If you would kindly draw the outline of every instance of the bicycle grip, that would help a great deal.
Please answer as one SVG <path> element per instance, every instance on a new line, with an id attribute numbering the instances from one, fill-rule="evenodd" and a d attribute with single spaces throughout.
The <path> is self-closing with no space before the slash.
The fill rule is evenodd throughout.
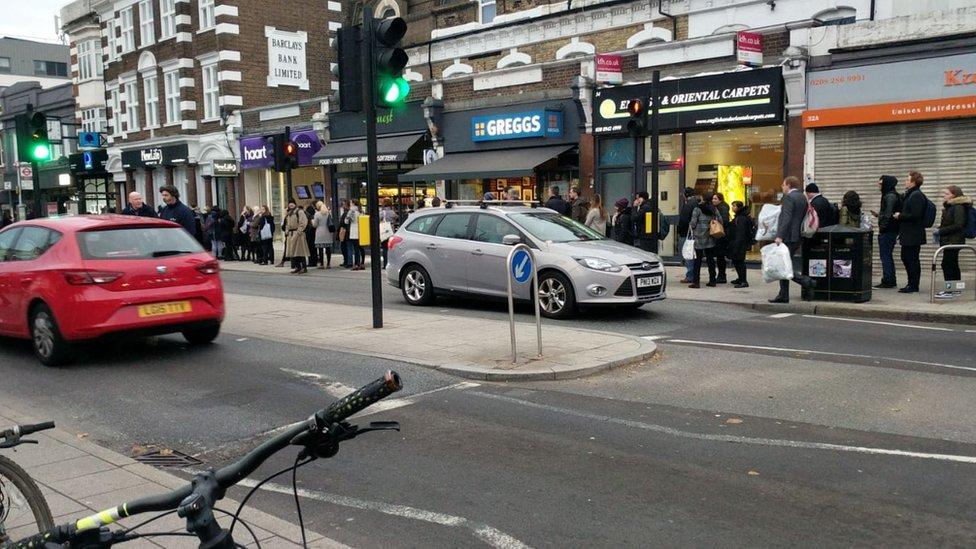
<path id="1" fill-rule="evenodd" d="M 19 428 L 21 436 L 29 435 L 36 432 L 54 428 L 56 424 L 52 421 L 42 422 L 43 423 L 21 425 Z"/>
<path id="2" fill-rule="evenodd" d="M 326 425 L 341 422 L 383 398 L 401 389 L 403 385 L 397 372 L 390 370 L 376 380 L 360 388 L 339 400 L 335 401 L 327 408 L 318 414 L 318 419 Z"/>

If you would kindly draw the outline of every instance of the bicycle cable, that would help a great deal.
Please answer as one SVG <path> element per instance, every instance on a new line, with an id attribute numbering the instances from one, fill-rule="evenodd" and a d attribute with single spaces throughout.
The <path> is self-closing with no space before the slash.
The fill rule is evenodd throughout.
<path id="1" fill-rule="evenodd" d="M 169 511 L 153 517 L 146 521 L 126 530 L 122 530 L 123 536 L 114 543 L 123 543 L 137 539 L 153 537 L 177 536 L 188 537 L 196 535 L 188 532 L 166 532 L 132 533 L 133 531 L 150 523 L 164 517 L 176 512 L 177 511 Z M 261 549 L 261 545 L 256 533 L 248 522 L 240 518 L 240 522 L 250 534 L 254 542 L 257 549 Z M 230 517 L 234 516 L 232 513 L 224 509 L 215 507 L 214 510 Z M 239 547 L 245 547 L 244 545 L 234 543 Z"/>
<path id="2" fill-rule="evenodd" d="M 306 533 L 297 485 L 297 471 L 299 463 L 302 454 L 297 454 L 294 465 L 292 469 L 292 478 L 293 492 L 302 540 L 302 545 L 303 549 L 307 549 Z"/>
<path id="3" fill-rule="evenodd" d="M 315 456 L 311 456 L 303 461 L 296 460 L 295 464 L 279 471 L 262 480 L 251 489 L 241 501 L 236 512 L 233 516 L 233 520 L 227 532 L 231 535 L 247 502 L 257 491 L 263 485 L 273 479 L 281 475 L 294 470 L 315 460 Z"/>

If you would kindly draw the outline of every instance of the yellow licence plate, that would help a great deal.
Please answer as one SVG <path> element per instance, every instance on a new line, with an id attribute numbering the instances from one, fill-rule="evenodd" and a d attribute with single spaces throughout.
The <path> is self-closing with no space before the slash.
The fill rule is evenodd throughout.
<path id="1" fill-rule="evenodd" d="M 174 302 L 159 303 L 139 306 L 138 311 L 138 317 L 143 318 L 188 313 L 192 311 L 191 301 L 178 301 Z"/>

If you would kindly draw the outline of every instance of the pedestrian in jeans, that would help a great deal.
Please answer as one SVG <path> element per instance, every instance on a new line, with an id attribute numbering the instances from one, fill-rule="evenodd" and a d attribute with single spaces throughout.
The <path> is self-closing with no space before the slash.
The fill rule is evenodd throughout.
<path id="1" fill-rule="evenodd" d="M 940 226 L 935 233 L 939 246 L 965 244 L 965 229 L 968 221 L 969 209 L 973 207 L 973 200 L 969 197 L 965 197 L 960 187 L 955 185 L 949 185 L 943 193 L 943 209 Z M 955 282 L 961 280 L 961 273 L 959 265 L 959 249 L 944 249 L 941 265 L 945 282 Z M 958 292 L 945 290 L 935 295 L 937 299 L 954 299 Z"/>
<path id="2" fill-rule="evenodd" d="M 716 216 L 717 212 L 713 204 L 711 195 L 706 195 L 703 201 L 697 205 L 692 214 L 689 226 L 690 233 L 693 237 L 696 255 L 694 261 L 693 278 L 689 288 L 700 288 L 700 278 L 703 259 L 707 262 L 708 272 L 709 277 L 706 286 L 711 287 L 716 287 L 716 272 L 715 251 L 716 241 L 710 234 L 710 223 Z"/>
<path id="3" fill-rule="evenodd" d="M 681 238 L 679 244 L 679 250 L 683 250 L 685 241 L 691 236 L 689 227 L 691 218 L 699 202 L 699 200 L 693 188 L 685 188 L 684 193 L 685 201 L 681 208 L 679 217 L 678 228 L 678 234 Z M 685 268 L 685 276 L 679 283 L 691 284 L 694 279 L 694 259 L 690 260 L 684 260 Z"/>
<path id="4" fill-rule="evenodd" d="M 313 218 L 312 224 L 315 229 L 315 235 L 314 244 L 315 248 L 314 253 L 316 257 L 318 269 L 331 269 L 332 246 L 334 241 L 334 234 L 335 228 L 330 209 L 322 200 L 316 203 L 317 210 Z"/>
<path id="5" fill-rule="evenodd" d="M 731 282 L 734 288 L 748 288 L 747 275 L 745 260 L 747 252 L 752 246 L 756 232 L 755 224 L 741 201 L 734 201 L 731 207 L 736 216 L 731 224 L 731 233 L 728 255 L 732 262 L 737 274 L 737 278 Z"/>
<path id="6" fill-rule="evenodd" d="M 793 259 L 793 267 L 794 275 L 792 280 L 809 292 L 816 284 L 810 277 L 803 275 L 797 275 L 795 254 L 801 244 L 801 229 L 809 204 L 807 198 L 802 191 L 802 184 L 798 177 L 788 176 L 782 183 L 783 196 L 781 209 L 777 224 L 777 236 L 774 244 L 787 246 Z M 778 295 L 769 301 L 773 303 L 789 303 L 789 280 L 779 280 L 780 288 Z M 808 293 L 804 293 L 802 298 L 809 299 Z"/>
<path id="7" fill-rule="evenodd" d="M 888 175 L 882 175 L 878 181 L 878 186 L 882 195 L 880 207 L 880 211 L 876 212 L 872 211 L 872 215 L 877 218 L 879 251 L 882 269 L 882 280 L 873 288 L 885 289 L 898 287 L 893 253 L 897 241 L 899 230 L 899 221 L 893 216 L 901 210 L 902 199 L 897 190 L 898 179 Z"/>
<path id="8" fill-rule="evenodd" d="M 926 243 L 924 220 L 927 207 L 927 197 L 922 193 L 920 188 L 924 180 L 922 174 L 916 171 L 910 171 L 903 200 L 901 212 L 897 212 L 893 215 L 899 222 L 899 239 L 901 246 L 901 255 L 908 279 L 908 284 L 899 290 L 900 293 L 917 293 L 919 289 L 921 272 L 920 255 L 920 247 Z"/>

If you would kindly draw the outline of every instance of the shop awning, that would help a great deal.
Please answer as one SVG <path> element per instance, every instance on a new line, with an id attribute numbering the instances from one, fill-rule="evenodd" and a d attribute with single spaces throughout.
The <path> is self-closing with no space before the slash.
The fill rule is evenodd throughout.
<path id="1" fill-rule="evenodd" d="M 448 154 L 444 158 L 399 176 L 399 181 L 404 182 L 440 180 L 481 179 L 532 176 L 535 168 L 562 153 L 575 147 L 575 144 L 532 148 L 498 150 Z"/>
<path id="2" fill-rule="evenodd" d="M 365 139 L 354 139 L 350 140 L 330 142 L 312 157 L 320 165 L 364 164 L 367 160 Z M 423 137 L 422 133 L 377 138 L 377 161 L 382 162 L 402 162 L 407 158 L 409 149 L 413 146 Z"/>

